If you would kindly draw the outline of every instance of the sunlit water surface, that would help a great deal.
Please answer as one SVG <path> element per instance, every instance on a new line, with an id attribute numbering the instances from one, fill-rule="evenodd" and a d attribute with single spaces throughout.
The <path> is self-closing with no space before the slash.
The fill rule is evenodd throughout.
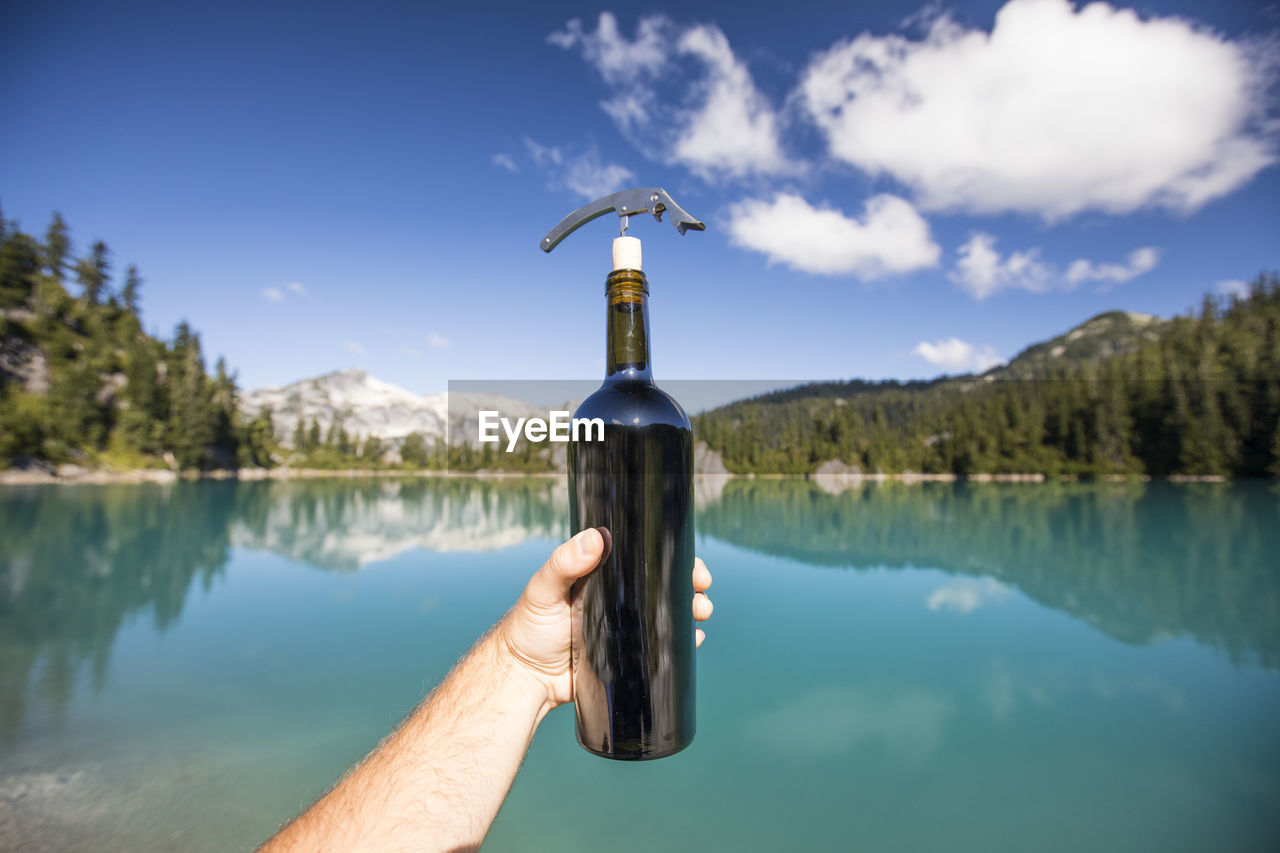
<path id="1" fill-rule="evenodd" d="M 738 481 L 700 486 L 697 549 L 713 569 L 716 611 L 698 661 L 699 736 L 686 753 L 639 766 L 595 758 L 575 745 L 571 710 L 561 708 L 546 719 L 485 848 L 492 850 L 672 850 L 1277 851 L 1280 843 L 1280 496 L 1271 484 L 880 485 L 834 493 L 804 481 Z M 567 531 L 563 482 L 411 481 L 17 487 L 0 490 L 0 848 L 31 850 L 218 850 L 251 848 L 318 795 L 396 723 L 515 597 L 526 579 Z"/>

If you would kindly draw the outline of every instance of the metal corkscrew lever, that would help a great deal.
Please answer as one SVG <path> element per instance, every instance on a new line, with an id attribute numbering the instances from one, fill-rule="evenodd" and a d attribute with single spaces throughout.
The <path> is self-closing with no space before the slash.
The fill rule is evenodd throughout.
<path id="1" fill-rule="evenodd" d="M 704 231 L 706 227 L 704 223 L 692 217 L 676 203 L 664 189 L 656 187 L 623 190 L 592 201 L 564 217 L 541 241 L 540 246 L 544 252 L 550 252 L 571 233 L 582 225 L 610 212 L 616 212 L 622 221 L 621 229 L 625 232 L 630 216 L 640 213 L 648 213 L 661 222 L 663 212 L 669 212 L 671 222 L 682 236 L 687 230 Z"/>

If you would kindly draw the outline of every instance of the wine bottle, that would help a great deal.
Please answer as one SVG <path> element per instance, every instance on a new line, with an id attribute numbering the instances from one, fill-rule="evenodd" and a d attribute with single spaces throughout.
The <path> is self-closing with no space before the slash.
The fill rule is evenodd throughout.
<path id="1" fill-rule="evenodd" d="M 574 418 L 603 420 L 603 440 L 574 440 L 567 449 L 571 529 L 598 527 L 608 531 L 606 552 L 599 567 L 575 586 L 572 652 L 578 743 L 597 756 L 626 760 L 657 759 L 687 748 L 695 734 L 695 635 L 692 615 L 694 542 L 692 429 L 681 405 L 656 386 L 652 377 L 648 314 L 648 282 L 641 268 L 640 241 L 624 235 L 614 240 L 614 269 L 606 278 L 607 331 L 606 377 L 601 387 L 578 407 Z M 620 215 L 636 207 L 621 203 L 645 192 L 655 217 L 670 209 L 678 229 L 702 228 L 659 190 L 635 190 L 612 197 Z"/>

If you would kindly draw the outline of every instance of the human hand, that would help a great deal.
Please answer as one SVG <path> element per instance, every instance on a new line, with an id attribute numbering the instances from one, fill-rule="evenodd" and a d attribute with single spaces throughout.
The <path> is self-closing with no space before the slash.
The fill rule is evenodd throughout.
<path id="1" fill-rule="evenodd" d="M 517 603 L 496 627 L 503 647 L 546 693 L 545 709 L 573 701 L 571 670 L 571 591 L 575 582 L 591 573 L 598 565 L 605 553 L 606 543 L 599 529 L 587 528 L 557 548 L 542 567 L 530 580 Z M 705 591 L 712 585 L 712 577 L 703 560 L 694 558 L 692 614 L 697 622 L 706 621 L 712 614 L 713 606 Z M 700 646 L 705 638 L 704 630 L 697 628 L 696 644 Z"/>

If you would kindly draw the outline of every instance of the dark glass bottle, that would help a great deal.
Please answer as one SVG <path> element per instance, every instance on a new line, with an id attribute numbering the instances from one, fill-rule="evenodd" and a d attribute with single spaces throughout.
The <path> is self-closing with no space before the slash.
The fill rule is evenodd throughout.
<path id="1" fill-rule="evenodd" d="M 692 490 L 692 429 L 681 406 L 652 382 L 648 337 L 647 280 L 640 270 L 622 269 L 611 272 L 606 283 L 608 313 L 607 376 L 601 388 L 582 403 L 574 417 L 604 420 L 604 441 L 576 441 L 569 444 L 568 469 L 572 530 L 602 526 L 610 532 L 608 553 L 601 566 L 574 591 L 573 670 L 578 738 L 583 747 L 600 756 L 628 761 L 668 756 L 688 746 L 695 734 L 695 639 L 691 607 L 694 536 Z"/>

